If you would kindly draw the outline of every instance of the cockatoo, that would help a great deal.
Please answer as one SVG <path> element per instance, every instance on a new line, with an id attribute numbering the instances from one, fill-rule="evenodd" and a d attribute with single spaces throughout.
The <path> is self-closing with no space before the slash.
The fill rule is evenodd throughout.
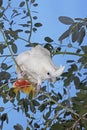
<path id="1" fill-rule="evenodd" d="M 17 56 L 16 61 L 18 65 L 16 67 L 16 71 L 18 75 L 18 79 L 24 79 L 25 74 L 27 77 L 27 81 L 28 79 L 31 83 L 36 84 L 38 92 L 40 90 L 40 86 L 42 82 L 46 80 L 50 81 L 55 82 L 57 78 L 58 77 L 62 74 L 65 68 L 66 67 L 61 65 L 59 68 L 56 67 L 52 61 L 51 56 L 49 50 L 48 50 L 40 45 L 36 45 L 38 46 L 32 48 L 31 50 L 27 51 L 26 51 L 22 53 Z"/>

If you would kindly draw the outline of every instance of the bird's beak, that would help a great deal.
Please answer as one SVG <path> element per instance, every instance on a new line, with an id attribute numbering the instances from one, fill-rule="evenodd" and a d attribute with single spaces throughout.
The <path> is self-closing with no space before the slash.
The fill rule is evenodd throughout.
<path id="1" fill-rule="evenodd" d="M 60 65 L 60 66 L 56 72 L 55 73 L 56 77 L 58 77 L 64 72 L 65 66 Z"/>
<path id="2" fill-rule="evenodd" d="M 64 72 L 65 66 L 60 65 L 60 66 L 54 73 L 52 77 L 51 75 L 49 81 L 52 82 L 56 82 L 59 76 Z"/>

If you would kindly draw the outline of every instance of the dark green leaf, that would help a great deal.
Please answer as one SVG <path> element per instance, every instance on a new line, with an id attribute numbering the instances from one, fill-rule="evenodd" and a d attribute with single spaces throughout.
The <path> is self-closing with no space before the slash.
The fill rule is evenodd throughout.
<path id="1" fill-rule="evenodd" d="M 43 47 L 49 50 L 51 54 L 54 52 L 54 49 L 52 45 L 48 43 Z"/>
<path id="2" fill-rule="evenodd" d="M 59 92 L 58 95 L 59 99 L 62 99 L 62 96 Z"/>
<path id="3" fill-rule="evenodd" d="M 35 107 L 33 103 L 33 102 L 30 102 L 30 109 L 34 114 L 36 111 Z"/>
<path id="4" fill-rule="evenodd" d="M 82 28 L 81 29 L 78 36 L 78 40 L 77 40 L 80 45 L 82 43 L 85 36 L 85 31 L 84 27 Z"/>
<path id="5" fill-rule="evenodd" d="M 2 6 L 3 2 L 3 0 L 0 0 L 0 8 Z"/>
<path id="6" fill-rule="evenodd" d="M 83 21 L 83 19 L 81 18 L 75 18 L 75 20 Z"/>
<path id="7" fill-rule="evenodd" d="M 2 69 L 5 70 L 6 70 L 8 66 L 7 65 L 6 63 L 2 63 L 1 66 Z"/>
<path id="8" fill-rule="evenodd" d="M 74 42 L 78 39 L 79 31 L 75 29 L 72 33 L 72 42 Z"/>
<path id="9" fill-rule="evenodd" d="M 50 130 L 65 130 L 64 126 L 61 124 L 60 125 L 58 121 L 57 123 L 55 123 L 52 125 Z"/>
<path id="10" fill-rule="evenodd" d="M 35 23 L 34 26 L 37 27 L 41 27 L 43 25 L 40 23 Z"/>
<path id="11" fill-rule="evenodd" d="M 17 130 L 23 130 L 23 127 L 19 124 L 15 125 L 14 124 L 14 129 Z"/>
<path id="12" fill-rule="evenodd" d="M 40 104 L 38 101 L 34 100 L 32 100 L 34 106 L 39 106 Z"/>
<path id="13" fill-rule="evenodd" d="M 50 37 L 46 37 L 43 39 L 47 42 L 53 42 L 53 38 L 52 40 Z"/>
<path id="14" fill-rule="evenodd" d="M 76 87 L 77 88 L 78 88 L 80 84 L 80 80 L 79 77 L 75 76 L 74 79 L 74 83 Z"/>
<path id="15" fill-rule="evenodd" d="M 38 109 L 40 110 L 40 112 L 44 111 L 45 107 L 46 109 L 47 104 L 41 104 Z"/>
<path id="16" fill-rule="evenodd" d="M 4 48 L 3 44 L 0 44 L 0 53 L 3 54 L 3 50 Z"/>
<path id="17" fill-rule="evenodd" d="M 30 31 L 28 30 L 26 30 L 25 33 L 30 33 Z"/>
<path id="18" fill-rule="evenodd" d="M 35 7 L 39 5 L 36 3 L 32 5 L 35 6 Z"/>
<path id="19" fill-rule="evenodd" d="M 4 107 L 0 107 L 0 112 L 3 112 L 4 111 Z"/>
<path id="20" fill-rule="evenodd" d="M 25 27 L 29 27 L 29 24 L 19 24 L 20 26 Z"/>
<path id="21" fill-rule="evenodd" d="M 69 25 L 74 23 L 74 20 L 72 18 L 65 16 L 60 16 L 59 19 L 60 22 L 64 24 Z"/>
<path id="22" fill-rule="evenodd" d="M 65 31 L 61 36 L 60 36 L 58 40 L 61 41 L 66 38 L 70 35 L 70 30 Z"/>
<path id="23" fill-rule="evenodd" d="M 40 43 L 29 43 L 31 44 L 27 44 L 26 47 L 34 47 L 38 45 Z"/>
<path id="24" fill-rule="evenodd" d="M 3 71 L 1 72 L 0 73 L 0 80 L 6 80 L 10 79 L 11 75 L 7 72 Z"/>
<path id="25" fill-rule="evenodd" d="M 33 19 L 36 20 L 37 18 L 37 16 L 34 16 Z"/>
<path id="26" fill-rule="evenodd" d="M 8 118 L 7 113 L 6 113 L 2 114 L 2 116 L 0 118 L 2 122 L 6 121 L 8 124 Z"/>
<path id="27" fill-rule="evenodd" d="M 69 86 L 73 80 L 73 76 L 74 77 L 72 74 L 71 76 L 64 80 L 64 86 Z"/>
<path id="28" fill-rule="evenodd" d="M 44 95 L 40 95 L 38 98 L 38 100 L 42 101 L 46 99 L 48 97 Z"/>
<path id="29" fill-rule="evenodd" d="M 68 63 L 76 62 L 74 60 L 67 60 L 67 64 Z"/>
<path id="30" fill-rule="evenodd" d="M 37 28 L 33 28 L 33 31 L 36 32 L 37 30 Z"/>
<path id="31" fill-rule="evenodd" d="M 3 12 L 0 12 L 0 19 L 3 15 Z M 0 23 L 1 26 L 3 24 L 1 23 Z"/>
<path id="32" fill-rule="evenodd" d="M 72 48 L 72 44 L 70 43 L 68 43 L 68 48 Z"/>
<path id="33" fill-rule="evenodd" d="M 34 123 L 34 128 L 41 128 L 39 127 L 41 126 L 36 123 Z"/>
<path id="34" fill-rule="evenodd" d="M 87 54 L 87 46 L 81 46 L 82 49 L 85 54 Z"/>
<path id="35" fill-rule="evenodd" d="M 19 6 L 20 7 L 22 7 L 26 4 L 24 3 L 26 2 L 22 1 Z"/>
<path id="36" fill-rule="evenodd" d="M 77 65 L 76 64 L 72 64 L 71 67 L 73 71 L 77 71 L 78 69 Z"/>
<path id="37" fill-rule="evenodd" d="M 30 130 L 29 126 L 28 128 L 27 126 L 26 130 Z"/>
<path id="38" fill-rule="evenodd" d="M 35 1 L 36 0 L 31 0 L 31 3 L 34 3 Z"/>
<path id="39" fill-rule="evenodd" d="M 51 113 L 52 112 L 48 111 L 45 116 L 47 119 L 50 117 Z"/>
<path id="40" fill-rule="evenodd" d="M 16 44 L 12 44 L 11 46 L 14 53 L 17 53 L 17 48 Z"/>
<path id="41" fill-rule="evenodd" d="M 21 29 L 17 29 L 16 32 L 23 32 L 23 30 Z"/>

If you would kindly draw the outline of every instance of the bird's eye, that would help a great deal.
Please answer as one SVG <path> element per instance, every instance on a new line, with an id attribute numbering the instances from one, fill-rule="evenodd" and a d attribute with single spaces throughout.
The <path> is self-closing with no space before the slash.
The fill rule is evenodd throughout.
<path id="1" fill-rule="evenodd" d="M 50 75 L 49 71 L 47 74 L 48 75 Z"/>

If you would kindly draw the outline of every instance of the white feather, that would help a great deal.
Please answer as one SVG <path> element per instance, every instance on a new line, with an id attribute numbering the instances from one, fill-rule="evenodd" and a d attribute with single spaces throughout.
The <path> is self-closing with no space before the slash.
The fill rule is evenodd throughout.
<path id="1" fill-rule="evenodd" d="M 21 69 L 23 72 L 24 73 L 28 76 L 29 80 L 33 83 L 37 83 L 39 86 L 44 80 L 48 79 L 46 80 L 52 80 L 54 82 L 56 81 L 56 77 L 59 77 L 63 72 L 65 68 L 65 66 L 60 66 L 60 68 L 57 68 L 53 63 L 51 58 L 50 53 L 47 49 L 42 47 L 41 45 L 37 45 L 37 46 L 28 51 L 22 53 L 18 55 L 16 60 L 18 65 L 19 65 Z M 18 73 L 18 78 L 23 78 L 23 74 L 21 73 L 19 68 L 17 67 L 16 66 L 17 75 Z"/>

